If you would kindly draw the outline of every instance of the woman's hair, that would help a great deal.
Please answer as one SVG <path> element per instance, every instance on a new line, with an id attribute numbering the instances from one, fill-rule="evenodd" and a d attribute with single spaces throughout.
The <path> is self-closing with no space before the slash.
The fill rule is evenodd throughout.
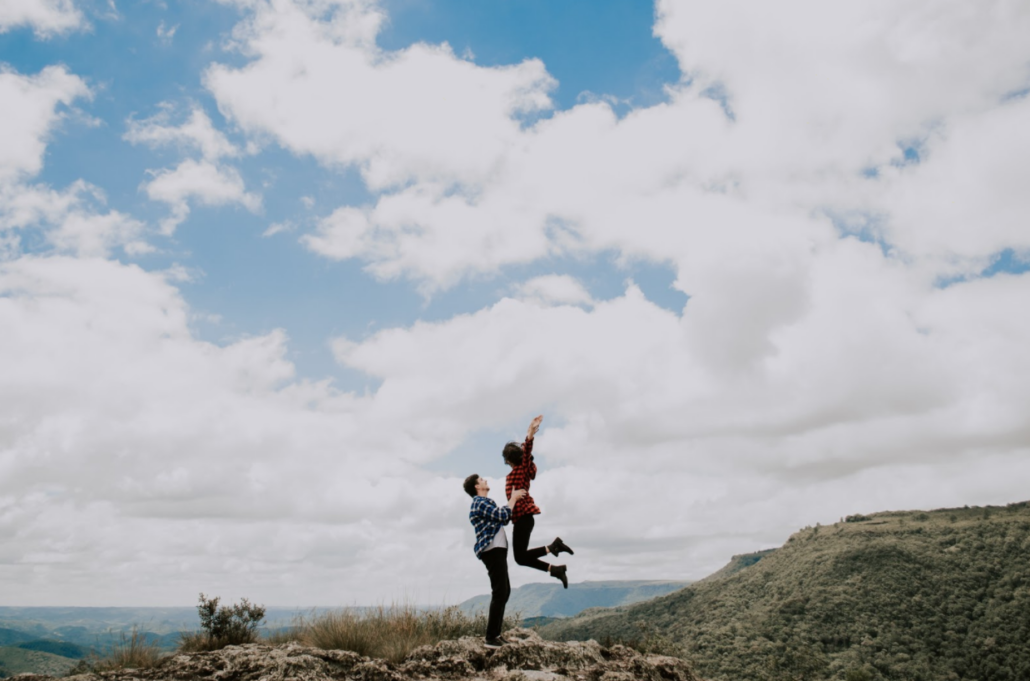
<path id="1" fill-rule="evenodd" d="M 480 476 L 477 474 L 472 474 L 465 479 L 463 485 L 464 490 L 468 493 L 470 497 L 476 497 L 476 486 Z"/>
<path id="2" fill-rule="evenodd" d="M 520 465 L 522 463 L 523 455 L 523 448 L 517 443 L 513 441 L 506 444 L 503 450 L 503 457 L 506 463 L 516 466 Z"/>

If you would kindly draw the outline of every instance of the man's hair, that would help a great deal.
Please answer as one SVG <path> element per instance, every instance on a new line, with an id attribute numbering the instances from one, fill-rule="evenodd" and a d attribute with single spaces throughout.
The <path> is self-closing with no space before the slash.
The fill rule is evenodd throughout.
<path id="1" fill-rule="evenodd" d="M 476 486 L 480 476 L 477 474 L 472 474 L 465 479 L 463 484 L 464 490 L 468 493 L 470 497 L 476 497 Z"/>
<path id="2" fill-rule="evenodd" d="M 517 466 L 522 463 L 523 455 L 523 448 L 517 443 L 513 441 L 508 443 L 504 446 L 503 453 L 503 457 L 506 463 L 507 463 Z"/>

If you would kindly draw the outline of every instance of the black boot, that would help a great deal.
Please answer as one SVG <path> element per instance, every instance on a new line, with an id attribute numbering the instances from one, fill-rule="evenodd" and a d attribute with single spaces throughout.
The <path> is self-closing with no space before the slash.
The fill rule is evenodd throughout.
<path id="1" fill-rule="evenodd" d="M 550 554 L 555 556 L 563 551 L 569 553 L 570 555 L 574 555 L 574 551 L 563 542 L 560 537 L 556 537 L 554 541 L 547 547 Z"/>
<path id="2" fill-rule="evenodd" d="M 568 589 L 568 580 L 566 574 L 566 565 L 552 565 L 549 571 L 551 576 L 559 579 L 562 583 L 564 588 Z"/>

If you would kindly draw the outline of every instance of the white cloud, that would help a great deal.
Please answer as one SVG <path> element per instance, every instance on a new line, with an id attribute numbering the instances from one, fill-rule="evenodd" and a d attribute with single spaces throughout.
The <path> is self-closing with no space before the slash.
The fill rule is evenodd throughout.
<path id="1" fill-rule="evenodd" d="M 90 96 L 90 92 L 85 83 L 62 66 L 48 66 L 34 76 L 22 75 L 0 64 L 0 99 L 5 103 L 0 109 L 0 134 L 3 142 L 0 146 L 0 182 L 7 182 L 37 174 L 42 167 L 45 146 L 54 128 L 62 118 L 57 105 L 69 105 L 77 99 Z"/>
<path id="2" fill-rule="evenodd" d="M 224 110 L 244 131 L 272 136 L 295 153 L 312 154 L 327 164 L 356 164 L 378 197 L 373 206 L 340 208 L 304 240 L 310 248 L 331 258 L 362 258 L 377 277 L 416 279 L 425 292 L 452 285 L 463 277 L 559 253 L 608 250 L 677 264 L 684 284 L 719 232 L 777 242 L 779 234 L 758 222 L 803 220 L 813 213 L 860 211 L 889 216 L 895 206 L 881 180 L 866 179 L 861 171 L 879 167 L 885 177 L 902 157 L 900 146 L 969 126 L 984 132 L 1003 118 L 1018 126 L 1020 103 L 1004 102 L 1005 95 L 1028 85 L 1028 13 L 1014 5 L 910 2 L 827 7 L 800 0 L 781 8 L 746 10 L 735 4 L 659 3 L 656 33 L 673 49 L 692 82 L 671 89 L 669 103 L 636 111 L 619 121 L 604 102 L 589 102 L 522 128 L 510 102 L 532 109 L 550 106 L 545 95 L 551 83 L 541 65 L 531 62 L 504 69 L 479 67 L 455 57 L 448 48 L 420 45 L 390 54 L 375 47 L 367 33 L 352 42 L 338 37 L 340 20 L 323 22 L 307 3 L 247 3 L 252 14 L 235 36 L 252 62 L 243 67 L 212 66 L 206 82 Z M 1008 184 L 997 188 L 998 210 L 1018 216 L 1022 209 Z M 965 186 L 952 199 L 966 207 L 955 216 L 975 212 L 985 199 Z M 932 210 L 934 190 L 908 191 L 912 211 Z M 708 92 L 717 84 L 726 92 L 736 120 L 729 121 Z M 938 274 L 952 274 L 955 243 L 933 258 Z M 1000 243 L 979 239 L 975 254 L 986 258 Z M 1025 170 L 1027 156 L 1011 151 L 1008 164 Z M 981 160 L 1003 175 L 998 155 L 985 153 Z M 377 14 L 371 4 L 345 5 L 350 12 Z"/>
<path id="3" fill-rule="evenodd" d="M 569 275 L 544 275 L 529 280 L 516 285 L 517 298 L 546 305 L 563 304 L 592 306 L 593 300 L 589 293 L 579 281 Z"/>
<path id="4" fill-rule="evenodd" d="M 550 107 L 547 92 L 554 84 L 539 61 L 533 59 L 511 67 L 483 68 L 455 56 L 449 47 L 418 44 L 398 53 L 382 53 L 373 44 L 383 17 L 374 2 L 335 2 L 247 2 L 252 15 L 234 32 L 243 52 L 254 59 L 242 69 L 216 64 L 207 71 L 205 82 L 218 99 L 221 110 L 246 132 L 272 135 L 283 146 L 299 154 L 310 154 L 328 164 L 357 164 L 370 186 L 384 189 L 416 178 L 443 183 L 476 182 L 495 169 L 508 145 L 519 137 L 519 124 L 511 115 Z M 328 11 L 333 12 L 327 21 L 318 21 Z"/>
<path id="5" fill-rule="evenodd" d="M 974 268 L 988 256 L 1009 247 L 1020 252 L 1030 250 L 1030 231 L 1027 217 L 1030 213 L 1030 193 L 1025 191 L 1030 182 L 1030 97 L 1021 97 L 985 112 L 956 117 L 942 126 L 929 138 L 923 151 L 926 159 L 917 165 L 884 169 L 882 181 L 883 197 L 874 197 L 869 204 L 889 215 L 882 228 L 883 237 L 906 252 L 942 260 L 969 259 Z"/>
<path id="6" fill-rule="evenodd" d="M 165 44 L 171 44 L 172 41 L 180 25 L 177 24 L 167 28 L 163 20 L 156 29 L 156 34 L 160 41 Z"/>
<path id="7" fill-rule="evenodd" d="M 287 221 L 283 222 L 272 223 L 262 234 L 263 237 L 270 237 L 280 233 L 293 231 L 297 228 L 292 222 Z"/>
<path id="8" fill-rule="evenodd" d="M 60 252 L 73 253 L 88 257 L 106 257 L 114 249 L 120 247 L 131 255 L 149 252 L 154 248 L 141 239 L 146 228 L 141 222 L 119 211 L 102 212 L 106 198 L 97 188 L 80 180 L 62 192 L 35 185 L 15 185 L 11 187 L 0 187 L 0 230 L 23 230 L 27 228 L 42 228 L 48 241 Z"/>
<path id="9" fill-rule="evenodd" d="M 159 113 L 152 117 L 142 120 L 129 119 L 124 139 L 134 144 L 144 144 L 154 147 L 173 145 L 200 152 L 204 160 L 216 161 L 224 157 L 234 157 L 240 155 L 239 149 L 230 142 L 223 133 L 215 129 L 208 115 L 199 106 L 192 107 L 189 118 L 179 126 L 171 125 L 172 107 L 166 104 Z"/>
<path id="10" fill-rule="evenodd" d="M 412 278 L 426 293 L 510 265 L 557 255 L 609 254 L 670 265 L 689 300 L 681 315 L 659 308 L 633 286 L 613 300 L 594 300 L 580 282 L 559 273 L 515 285 L 512 298 L 449 319 L 414 323 L 332 343 L 339 362 L 382 383 L 360 397 L 296 378 L 285 330 L 216 345 L 195 339 L 188 326 L 195 317 L 173 285 L 185 271 L 154 273 L 97 258 L 119 243 L 131 249 L 138 223 L 87 204 L 92 188 L 14 193 L 39 167 L 59 110 L 87 92 L 81 81 L 60 68 L 29 78 L 5 72 L 0 83 L 39 115 L 10 114 L 9 130 L 28 135 L 25 145 L 0 147 L 0 165 L 11 179 L 0 199 L 0 329 L 0 395 L 0 534 L 17 540 L 0 549 L 0 576 L 61 603 L 93 593 L 98 603 L 193 601 L 198 585 L 223 594 L 289 604 L 397 597 L 400 584 L 422 602 L 454 601 L 487 588 L 473 556 L 458 479 L 427 472 L 481 430 L 522 430 L 513 420 L 546 410 L 535 493 L 545 511 L 538 532 L 558 532 L 577 548 L 572 578 L 701 577 L 734 553 L 777 544 L 798 526 L 886 508 L 1009 502 L 1022 497 L 1030 459 L 1027 301 L 1030 273 L 934 286 L 942 273 L 971 273 L 1002 248 L 1026 249 L 1027 98 L 1004 96 L 1026 83 L 1026 15 L 1016 5 L 918 2 L 834 6 L 797 2 L 770 8 L 660 2 L 656 30 L 694 81 L 672 87 L 668 102 L 617 118 L 604 101 L 591 101 L 525 126 L 520 113 L 548 111 L 551 80 L 540 61 L 486 69 L 430 44 L 390 53 L 374 45 L 384 15 L 373 2 L 238 0 L 246 15 L 233 37 L 250 64 L 211 66 L 205 80 L 230 124 L 251 139 L 234 145 L 198 107 L 179 125 L 167 113 L 129 124 L 126 139 L 134 143 L 181 146 L 191 156 L 144 183 L 149 198 L 172 206 L 169 233 L 195 202 L 260 210 L 261 200 L 224 161 L 269 139 L 330 166 L 355 165 L 376 197 L 368 206 L 338 205 L 303 241 L 331 259 L 360 258 L 377 278 Z M 45 222 L 53 244 L 82 258 L 20 255 L 14 231 Z M 860 219 L 883 246 L 840 234 L 828 215 Z M 919 142 L 922 160 L 905 164 L 898 144 Z M 503 474 L 497 453 L 483 455 L 481 473 Z M 710 95 L 722 86 L 735 120 Z"/>
<path id="11" fill-rule="evenodd" d="M 188 119 L 179 126 L 171 125 L 171 105 L 164 104 L 162 111 L 150 118 L 139 121 L 130 119 L 124 139 L 134 144 L 145 144 L 152 147 L 172 145 L 200 153 L 201 160 L 185 159 L 176 168 L 150 172 L 154 178 L 144 183 L 143 188 L 151 200 L 160 201 L 170 205 L 172 212 L 161 224 L 161 232 L 170 236 L 190 213 L 189 200 L 193 199 L 208 206 L 238 204 L 255 213 L 261 209 L 261 195 L 247 191 L 238 169 L 221 163 L 222 158 L 239 156 L 241 152 L 225 135 L 214 127 L 209 117 L 201 108 L 194 106 Z"/>
<path id="12" fill-rule="evenodd" d="M 132 254 L 147 252 L 152 248 L 140 238 L 145 228 L 142 223 L 118 211 L 104 211 L 105 197 L 98 187 L 80 180 L 61 191 L 28 182 L 42 170 L 45 150 L 55 127 L 63 120 L 59 108 L 91 94 L 83 81 L 63 67 L 50 66 L 34 76 L 23 75 L 9 69 L 0 71 L 0 98 L 5 104 L 0 110 L 0 244 L 3 259 L 14 258 L 20 251 L 20 233 L 27 229 L 41 228 L 47 240 L 59 251 L 91 256 L 106 256 L 117 246 Z"/>
<path id="13" fill-rule="evenodd" d="M 188 329 L 189 311 L 176 290 L 160 275 L 105 260 L 24 256 L 0 265 L 0 327 L 18 332 L 0 334 L 0 407 L 0 532 L 19 547 L 0 556 L 0 576 L 24 586 L 19 592 L 36 603 L 133 603 L 140 599 L 192 601 L 199 585 L 239 597 L 240 575 L 274 602 L 343 602 L 355 593 L 389 598 L 400 566 L 388 564 L 399 553 L 443 547 L 445 552 L 424 562 L 436 575 L 448 570 L 459 535 L 442 521 L 444 514 L 461 514 L 456 481 L 420 476 L 405 460 L 426 447 L 442 446 L 427 432 L 366 417 L 367 399 L 335 392 L 328 385 L 295 381 L 281 330 L 220 347 L 193 339 Z M 431 509 L 412 502 L 429 494 L 440 501 Z M 283 573 L 283 557 L 308 566 Z M 320 574 L 317 588 L 307 580 Z"/>
<path id="14" fill-rule="evenodd" d="M 187 159 L 181 162 L 175 169 L 159 171 L 143 187 L 150 199 L 167 203 L 172 207 L 172 214 L 160 224 L 163 234 L 172 234 L 177 226 L 190 214 L 189 201 L 194 200 L 209 206 L 239 204 L 253 212 L 261 210 L 261 196 L 246 191 L 243 179 L 235 169 L 228 167 L 220 167 L 210 162 Z"/>
<path id="15" fill-rule="evenodd" d="M 86 25 L 85 19 L 72 0 L 6 0 L 0 6 L 0 34 L 21 26 L 30 26 L 38 36 L 44 38 L 82 28 Z"/>

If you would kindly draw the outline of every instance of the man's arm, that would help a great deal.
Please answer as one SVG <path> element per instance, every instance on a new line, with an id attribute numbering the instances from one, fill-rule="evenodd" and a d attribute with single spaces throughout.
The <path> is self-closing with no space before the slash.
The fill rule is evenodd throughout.
<path id="1" fill-rule="evenodd" d="M 511 517 L 511 507 L 526 494 L 525 490 L 516 490 L 512 495 L 507 505 L 499 508 L 495 502 L 487 497 L 478 497 L 472 508 L 472 515 L 488 519 L 503 524 L 507 523 Z"/>

